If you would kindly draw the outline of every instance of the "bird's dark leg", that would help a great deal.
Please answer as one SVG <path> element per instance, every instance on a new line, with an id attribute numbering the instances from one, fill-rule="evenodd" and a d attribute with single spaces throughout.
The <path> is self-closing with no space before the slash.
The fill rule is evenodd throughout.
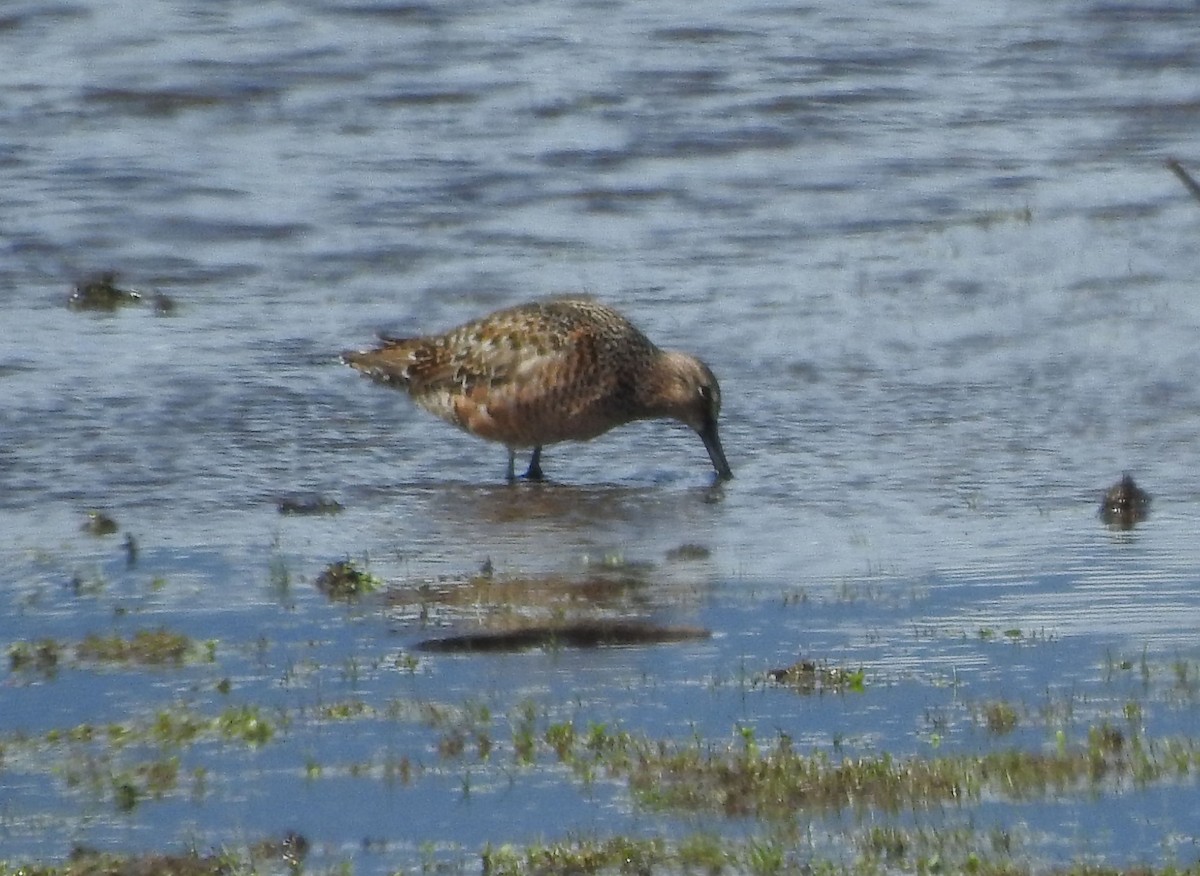
<path id="1" fill-rule="evenodd" d="M 525 480 L 536 481 L 541 481 L 545 479 L 540 464 L 540 460 L 542 448 L 540 445 L 534 448 L 531 455 L 529 466 L 524 476 Z"/>
<path id="2" fill-rule="evenodd" d="M 506 480 L 510 483 L 514 483 L 516 479 L 515 470 L 515 449 L 511 447 L 507 447 L 508 453 L 506 476 Z"/>

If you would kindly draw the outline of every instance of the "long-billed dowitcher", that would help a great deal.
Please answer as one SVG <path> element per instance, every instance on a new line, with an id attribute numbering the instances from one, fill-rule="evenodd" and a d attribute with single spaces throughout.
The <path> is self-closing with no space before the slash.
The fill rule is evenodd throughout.
<path id="1" fill-rule="evenodd" d="M 502 443 L 508 447 L 507 478 L 514 481 L 516 449 L 533 448 L 526 479 L 540 480 L 542 446 L 569 440 L 587 441 L 617 426 L 641 419 L 670 418 L 686 424 L 700 435 L 719 478 L 733 477 L 717 432 L 721 400 L 718 382 L 708 367 L 690 354 L 660 349 L 618 311 L 588 299 L 557 299 L 525 304 L 496 312 L 440 335 L 411 338 L 386 337 L 374 350 L 345 352 L 343 361 L 378 382 L 406 391 L 418 405 L 475 436 Z"/>

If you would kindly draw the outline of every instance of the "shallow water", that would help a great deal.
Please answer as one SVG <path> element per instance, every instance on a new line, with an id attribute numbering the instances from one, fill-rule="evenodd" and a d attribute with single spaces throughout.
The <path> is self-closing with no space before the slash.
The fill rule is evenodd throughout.
<path id="1" fill-rule="evenodd" d="M 68 666 L 49 674 L 12 670 L 0 685 L 2 738 L 177 710 L 257 704 L 282 721 L 271 743 L 184 750 L 179 787 L 118 812 L 106 781 L 73 783 L 11 743 L 0 761 L 0 859 L 61 858 L 74 845 L 126 850 L 208 847 L 298 829 L 321 858 L 381 872 L 496 844 L 620 832 L 668 836 L 696 825 L 738 835 L 746 825 L 643 811 L 617 782 L 580 789 L 550 762 L 514 767 L 511 756 L 444 758 L 423 707 L 485 705 L 502 738 L 527 706 L 543 721 L 596 721 L 665 737 L 731 739 L 743 725 L 820 750 L 910 753 L 987 748 L 995 742 L 969 717 L 972 703 L 1079 701 L 1069 722 L 1025 720 L 1011 743 L 1037 750 L 1144 695 L 1146 733 L 1194 733 L 1196 692 L 1168 684 L 1172 662 L 1197 660 L 1200 491 L 1195 473 L 1200 208 L 1163 164 L 1172 155 L 1198 173 L 1200 26 L 1189 4 L 747 4 L 471 3 L 139 4 L 32 0 L 0 11 L 0 644 L 165 627 L 216 643 L 216 659 L 167 670 Z M 655 339 L 702 355 L 723 383 L 723 439 L 736 479 L 716 488 L 698 438 L 656 422 L 546 451 L 547 485 L 503 485 L 504 450 L 457 433 L 337 364 L 337 352 L 386 331 L 437 330 L 521 299 L 582 290 L 623 309 Z M 430 617 L 380 596 L 349 606 L 326 601 L 312 583 L 328 562 L 350 556 L 396 590 L 445 579 L 453 589 L 489 561 L 500 579 L 631 576 L 626 592 L 584 610 L 710 627 L 711 640 L 654 647 L 408 658 L 428 635 L 465 626 L 484 610 L 443 606 Z M 1035 860 L 1197 861 L 1196 796 L 1189 782 L 909 816 L 938 826 L 969 818 L 1013 826 Z M 763 672 L 804 657 L 867 670 L 864 693 L 805 698 L 758 683 Z M 123 287 L 171 296 L 177 311 L 74 312 L 65 307 L 73 282 L 108 269 Z M 1129 533 L 1107 530 L 1095 515 L 1100 492 L 1128 469 L 1155 497 L 1150 519 Z M 323 495 L 345 506 L 337 516 L 280 516 L 277 499 Z M 355 700 L 389 715 L 341 726 L 317 717 L 321 705 Z M 111 513 L 122 533 L 97 539 L 79 531 L 87 510 Z M 1105 668 L 1115 659 L 1148 660 L 1157 682 Z M 409 784 L 387 776 L 403 757 L 423 768 Z M 668 556 L 685 544 L 708 549 L 694 560 Z M 131 567 L 121 541 L 128 532 L 139 548 Z M 836 818 L 813 835 L 840 835 Z"/>

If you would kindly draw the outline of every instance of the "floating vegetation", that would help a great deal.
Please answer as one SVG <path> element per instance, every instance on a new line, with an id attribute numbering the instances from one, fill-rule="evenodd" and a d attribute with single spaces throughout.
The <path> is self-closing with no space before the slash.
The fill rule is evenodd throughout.
<path id="1" fill-rule="evenodd" d="M 188 772 L 189 747 L 214 742 L 258 748 L 284 736 L 278 756 L 288 756 L 288 734 L 313 723 L 343 726 L 356 722 L 405 721 L 423 724 L 437 733 L 431 748 L 441 763 L 431 766 L 401 750 L 334 765 L 310 757 L 300 767 L 309 782 L 348 778 L 407 784 L 454 767 L 464 769 L 463 794 L 478 770 L 533 769 L 551 759 L 586 784 L 601 778 L 625 783 L 636 802 L 657 811 L 762 819 L 759 830 L 737 835 L 570 837 L 562 842 L 487 846 L 476 860 L 464 854 L 458 870 L 489 873 L 606 872 L 790 872 L 817 863 L 816 871 L 849 873 L 920 872 L 1029 873 L 1029 854 L 1007 830 L 946 827 L 938 830 L 881 822 L 882 814 L 961 807 L 985 799 L 1031 800 L 1141 788 L 1155 782 L 1191 782 L 1200 766 L 1200 744 L 1191 739 L 1145 737 L 1126 724 L 1099 720 L 1069 741 L 1061 730 L 1052 749 L 1006 750 L 982 754 L 896 757 L 882 752 L 858 757 L 823 751 L 799 752 L 785 734 L 762 742 L 751 727 L 738 727 L 731 741 L 715 743 L 709 738 L 662 739 L 596 723 L 552 722 L 540 702 L 528 697 L 497 717 L 488 701 L 470 700 L 460 707 L 396 699 L 385 706 L 354 697 L 274 711 L 253 703 L 234 704 L 209 715 L 178 703 L 122 722 L 78 725 L 33 736 L 18 732 L 0 738 L 0 753 L 12 764 L 34 765 L 123 813 L 177 793 L 190 776 L 195 789 L 204 787 L 203 771 Z M 793 836 L 797 820 L 869 810 L 875 814 L 846 835 L 849 858 L 822 861 Z M 301 867 L 308 844 L 284 837 L 252 848 L 251 853 Z M 991 702 L 974 709 L 975 718 L 1006 727 L 1019 710 L 1004 702 Z M 773 683 L 820 677 L 823 667 L 809 660 L 773 672 Z M 1165 685 L 1193 682 L 1194 663 L 1164 667 L 1159 673 Z M 119 869 L 174 858 L 155 856 L 109 859 L 114 873 L 142 872 Z M 24 867 L 23 873 L 87 875 L 71 861 L 57 868 Z M 248 872 L 245 857 L 222 859 L 226 872 Z M 861 671 L 830 670 L 830 684 Z M 1055 873 L 1103 873 L 1059 866 Z M 0 864 L 0 876 L 16 876 L 11 864 Z M 507 718 L 512 738 L 496 732 Z M 21 649 L 29 659 L 44 642 Z"/>
<path id="2" fill-rule="evenodd" d="M 653 563 L 646 561 L 627 558 L 621 551 L 610 551 L 596 555 L 584 554 L 582 558 L 585 568 L 599 573 L 622 574 L 644 578 L 653 568 Z"/>
<path id="3" fill-rule="evenodd" d="M 37 736 L 18 731 L 0 739 L 0 761 L 29 775 L 46 774 L 59 778 L 67 788 L 83 793 L 93 799 L 110 803 L 118 812 L 128 812 L 148 801 L 160 800 L 179 791 L 183 781 L 190 777 L 194 794 L 203 795 L 207 769 L 200 765 L 186 772 L 181 765 L 190 747 L 203 743 L 238 743 L 255 750 L 273 739 L 277 725 L 262 714 L 257 706 L 232 706 L 212 717 L 176 703 L 153 714 L 104 723 L 85 723 L 63 728 L 52 728 Z"/>
<path id="4" fill-rule="evenodd" d="M 114 876 L 226 876 L 231 873 L 274 872 L 272 864 L 282 864 L 293 873 L 299 872 L 309 849 L 308 840 L 300 834 L 289 833 L 278 839 L 261 840 L 241 852 L 224 850 L 201 854 L 194 850 L 178 854 L 119 855 L 76 846 L 66 862 L 60 865 L 16 864 L 0 861 L 0 876 Z"/>
<path id="5" fill-rule="evenodd" d="M 119 527 L 115 519 L 102 511 L 94 510 L 88 512 L 87 516 L 81 527 L 82 531 L 92 536 L 99 537 L 111 535 L 119 531 Z"/>
<path id="6" fill-rule="evenodd" d="M 677 855 L 669 852 L 666 842 L 659 838 L 640 838 L 619 836 L 606 839 L 578 840 L 555 844 L 535 844 L 522 849 L 509 845 L 485 848 L 481 855 L 482 872 L 491 876 L 522 876 L 526 874 L 571 873 L 649 873 L 668 868 L 674 870 L 682 862 Z M 717 853 L 721 865 L 733 861 L 725 862 L 723 853 Z M 710 872 L 719 872 L 719 866 Z"/>
<path id="7" fill-rule="evenodd" d="M 253 705 L 227 708 L 219 717 L 216 723 L 222 736 L 229 739 L 237 739 L 254 746 L 262 745 L 270 741 L 275 732 L 274 726 L 262 716 L 259 709 Z"/>
<path id="8" fill-rule="evenodd" d="M 99 571 L 94 571 L 89 577 L 80 571 L 72 574 L 69 584 L 75 596 L 87 596 L 96 595 L 104 591 L 108 584 L 107 580 L 103 577 Z"/>
<path id="9" fill-rule="evenodd" d="M 277 532 L 272 543 L 269 561 L 269 578 L 271 588 L 281 597 L 286 597 L 291 585 L 291 572 L 286 558 L 282 551 L 279 534 Z"/>
<path id="10" fill-rule="evenodd" d="M 943 232 L 956 227 L 974 227 L 985 231 L 997 226 L 1011 224 L 1031 225 L 1034 219 L 1031 207 L 1025 206 L 1020 208 L 988 210 L 956 215 L 951 218 L 932 221 L 926 225 L 933 230 Z"/>
<path id="11" fill-rule="evenodd" d="M 32 671 L 48 675 L 57 671 L 61 654 L 61 646 L 53 639 L 45 639 L 34 643 L 18 642 L 10 646 L 9 653 L 10 669 L 15 672 Z"/>
<path id="12" fill-rule="evenodd" d="M 1099 514 L 1104 523 L 1117 529 L 1128 530 L 1148 517 L 1151 497 L 1147 492 L 1138 486 L 1130 474 L 1125 473 L 1120 481 L 1106 491 L 1100 505 Z"/>
<path id="13" fill-rule="evenodd" d="M 279 514 L 287 516 L 310 516 L 338 514 L 343 510 L 343 506 L 335 500 L 324 496 L 296 496 L 277 499 L 276 506 Z"/>
<path id="14" fill-rule="evenodd" d="M 319 575 L 315 582 L 318 589 L 331 599 L 344 600 L 353 600 L 378 590 L 383 583 L 378 578 L 358 568 L 352 560 L 333 562 Z"/>
<path id="15" fill-rule="evenodd" d="M 183 634 L 160 628 L 155 630 L 139 630 L 128 638 L 117 635 L 104 636 L 97 634 L 88 635 L 73 648 L 49 638 L 35 642 L 17 642 L 9 647 L 10 668 L 15 672 L 33 671 L 52 675 L 71 655 L 76 663 L 93 664 L 129 664 L 147 666 L 181 665 L 188 660 L 215 660 L 215 642 L 200 644 Z"/>
<path id="16" fill-rule="evenodd" d="M 1189 777 L 1200 764 L 1200 747 L 1192 740 L 1127 738 L 1122 731 L 1104 721 L 1089 729 L 1085 744 L 1072 746 L 1062 741 L 1055 752 L 1008 750 L 977 755 L 895 758 L 885 753 L 872 757 L 835 758 L 823 752 L 803 754 L 793 750 L 790 739 L 782 735 L 770 745 L 761 745 L 749 728 L 742 728 L 739 742 L 718 748 L 703 740 L 680 743 L 640 738 L 596 724 L 582 734 L 571 725 L 554 725 L 544 737 L 559 758 L 583 775 L 625 776 L 639 801 L 654 808 L 774 819 L 791 817 L 798 811 L 829 813 L 870 808 L 885 812 L 928 809 L 994 794 L 1017 800 L 1055 796 L 1129 780 L 1139 784 Z"/>
<path id="17" fill-rule="evenodd" d="M 418 644 L 418 649 L 429 652 L 449 653 L 522 650 L 534 648 L 589 648 L 657 644 L 709 638 L 712 634 L 708 629 L 690 626 L 669 626 L 634 620 L 587 620 L 578 622 L 527 626 L 501 631 L 485 631 L 425 640 Z"/>
<path id="18" fill-rule="evenodd" d="M 623 873 L 768 874 L 791 873 L 867 876 L 897 872 L 934 873 L 970 873 L 979 876 L 1025 876 L 1037 870 L 1014 860 L 1006 832 L 997 829 L 981 837 L 972 831 L 918 829 L 909 831 L 888 827 L 874 827 L 858 832 L 855 842 L 860 854 L 854 862 L 817 857 L 804 850 L 792 835 L 751 835 L 733 839 L 702 832 L 670 840 L 659 837 L 629 836 L 575 838 L 555 843 L 535 843 L 525 847 L 508 844 L 484 847 L 477 867 L 490 876 L 544 876 L 548 874 Z M 1143 868 L 1124 870 L 1099 867 L 1091 863 L 1051 871 L 1058 876 L 1156 876 L 1156 871 Z M 1163 876 L 1185 876 L 1195 871 L 1171 869 L 1162 871 Z M 475 872 L 464 865 L 458 872 Z"/>
<path id="19" fill-rule="evenodd" d="M 984 230 L 998 224 L 1009 223 L 1016 223 L 1028 225 L 1032 223 L 1033 219 L 1031 207 L 1025 207 L 1007 210 L 996 210 L 978 213 L 971 217 L 970 222 Z"/>
<path id="20" fill-rule="evenodd" d="M 1082 861 L 1046 869 L 1034 866 L 1022 855 L 1013 831 L 1000 828 L 910 828 L 873 826 L 853 832 L 853 844 L 858 856 L 855 861 L 831 860 L 803 851 L 790 835 L 769 833 L 727 838 L 703 832 L 670 839 L 652 836 L 575 837 L 557 842 L 537 842 L 524 846 L 512 843 L 488 844 L 475 857 L 464 853 L 451 860 L 424 858 L 421 871 L 445 874 L 482 873 L 486 876 L 548 876 L 552 874 L 729 873 L 733 874 L 818 873 L 871 876 L 886 872 L 969 873 L 979 876 L 1025 876 L 1048 871 L 1058 876 L 1196 876 L 1200 871 L 1196 866 L 1170 865 L 1160 869 L 1137 865 L 1122 867 Z M 78 847 L 62 865 L 0 862 L 0 876 L 227 876 L 238 873 L 351 872 L 349 862 L 331 870 L 305 870 L 310 844 L 303 835 L 290 833 L 281 838 L 259 841 L 242 850 L 227 849 L 206 853 L 120 855 Z"/>
<path id="21" fill-rule="evenodd" d="M 666 556 L 668 560 L 675 561 L 696 561 L 708 559 L 711 554 L 710 549 L 703 545 L 691 543 L 685 543 L 667 551 Z"/>
<path id="22" fill-rule="evenodd" d="M 171 756 L 148 762 L 140 763 L 127 770 L 112 773 L 108 777 L 111 787 L 111 796 L 114 806 L 121 812 L 133 811 L 144 799 L 160 799 L 178 787 L 180 761 L 178 757 Z M 86 779 L 69 771 L 66 776 L 68 783 L 80 783 Z"/>
<path id="23" fill-rule="evenodd" d="M 112 312 L 124 306 L 139 305 L 146 301 L 146 297 L 140 292 L 120 288 L 117 284 L 118 275 L 112 271 L 106 271 L 85 279 L 75 284 L 66 304 L 70 309 L 80 311 L 91 311 Z M 157 315 L 172 315 L 176 309 L 176 302 L 170 297 L 161 293 L 154 293 L 149 299 Z"/>
<path id="24" fill-rule="evenodd" d="M 988 731 L 995 735 L 1005 735 L 1015 730 L 1019 723 L 1020 718 L 1016 707 L 1010 703 L 1002 701 L 984 703 L 979 710 L 979 714 Z"/>
<path id="25" fill-rule="evenodd" d="M 140 293 L 119 288 L 117 284 L 117 273 L 109 271 L 101 273 L 76 283 L 67 305 L 74 310 L 88 310 L 113 311 L 123 306 L 141 303 L 143 299 Z"/>
<path id="26" fill-rule="evenodd" d="M 1056 641 L 1058 636 L 1044 629 L 1024 631 L 1019 628 L 1008 628 L 1001 630 L 991 627 L 981 627 L 974 633 L 980 641 L 998 641 L 1002 640 L 1012 644 L 1043 644 Z"/>
<path id="27" fill-rule="evenodd" d="M 780 669 L 769 670 L 765 676 L 768 681 L 784 686 L 803 694 L 818 694 L 826 692 L 862 692 L 865 688 L 865 670 L 861 667 L 852 670 L 828 665 L 809 660 L 802 660 L 790 666 Z"/>
<path id="28" fill-rule="evenodd" d="M 146 665 L 182 664 L 187 656 L 196 649 L 188 636 L 162 628 L 155 630 L 139 630 L 127 639 L 118 635 L 104 636 L 93 634 L 86 637 L 75 649 L 76 659 L 82 662 L 113 663 L 127 663 Z"/>
<path id="29" fill-rule="evenodd" d="M 1093 784 L 1119 773 L 1132 772 L 1132 766 L 1106 734 L 1085 749 L 1053 754 L 1015 751 L 999 752 L 976 757 L 893 760 L 890 756 L 833 762 L 821 755 L 808 757 L 791 753 L 783 743 L 767 755 L 745 760 L 736 755 L 695 759 L 687 751 L 669 760 L 668 775 L 690 774 L 696 785 L 673 781 L 673 787 L 653 786 L 644 767 L 631 780 L 636 790 L 675 808 L 709 809 L 718 803 L 722 811 L 783 814 L 798 809 L 844 809 L 870 805 L 886 811 L 925 807 L 966 798 L 977 799 L 985 788 L 1016 799 L 1063 792 L 1078 784 Z M 1144 762 L 1150 773 L 1170 768 L 1169 764 Z M 1171 760 L 1178 762 L 1176 751 L 1170 751 Z M 1187 752 L 1187 761 L 1194 759 L 1194 751 Z M 1179 772 L 1186 775 L 1186 763 Z"/>
<path id="30" fill-rule="evenodd" d="M 12 787 L 44 787 L 63 798 L 67 814 L 152 824 L 191 804 L 212 811 L 240 792 L 245 777 L 282 776 L 280 793 L 373 795 L 410 785 L 413 799 L 452 805 L 458 792 L 475 808 L 504 804 L 504 785 L 535 789 L 550 808 L 599 798 L 634 817 L 595 823 L 596 836 L 548 831 L 540 843 L 495 831 L 488 849 L 461 850 L 434 829 L 408 843 L 379 835 L 379 869 L 412 869 L 413 854 L 429 872 L 456 872 L 445 858 L 458 854 L 463 872 L 682 872 L 695 873 L 1072 872 L 1061 858 L 1070 838 L 1047 852 L 1044 837 L 1024 837 L 1020 811 L 1006 828 L 977 813 L 999 807 L 1042 811 L 1048 799 L 1086 806 L 1101 798 L 1120 808 L 1135 796 L 1189 794 L 1200 769 L 1200 742 L 1159 734 L 1194 733 L 1177 718 L 1200 697 L 1200 673 L 1193 655 L 1156 658 L 1150 650 L 1113 650 L 1075 672 L 1053 663 L 1055 684 L 1025 700 L 1008 685 L 977 684 L 967 673 L 948 698 L 936 689 L 919 696 L 934 733 L 921 727 L 919 706 L 896 735 L 874 736 L 842 718 L 888 708 L 921 683 L 939 684 L 938 670 L 888 668 L 905 681 L 885 692 L 869 666 L 809 658 L 748 665 L 731 684 L 726 648 L 687 648 L 682 659 L 706 658 L 683 675 L 702 695 L 696 709 L 675 709 L 666 723 L 640 709 L 605 712 L 603 703 L 523 683 L 526 661 L 428 656 L 414 649 L 416 636 L 365 642 L 357 629 L 334 649 L 305 622 L 300 645 L 289 644 L 272 628 L 241 629 L 245 640 L 220 649 L 230 665 L 135 677 L 138 665 L 172 667 L 204 654 L 204 646 L 168 630 L 134 631 L 150 573 L 137 573 L 108 585 L 124 618 L 82 641 L 47 639 L 34 612 L 25 642 L 3 642 L 13 674 L 3 681 L 17 698 L 55 697 L 40 674 L 74 673 L 57 684 L 86 685 L 80 664 L 118 707 L 64 709 L 57 730 L 38 725 L 59 713 L 45 712 L 0 733 L 0 773 Z M 673 578 L 621 569 L 586 569 L 574 575 L 512 576 L 494 568 L 409 588 L 404 595 L 459 612 L 461 624 L 424 646 L 431 651 L 643 645 L 661 633 L 651 619 L 671 619 L 680 595 Z M 1024 619 L 957 630 L 952 652 L 987 656 L 1003 643 L 1015 658 L 1024 642 L 1043 641 Z M 594 666 L 628 667 L 631 695 L 652 699 L 665 681 L 636 673 L 647 660 L 610 655 Z M 745 727 L 711 729 L 720 716 L 702 708 L 740 696 Z M 326 857 L 347 846 L 334 825 L 318 841 L 322 861 L 286 864 L 332 874 Z M 817 598 L 884 600 L 889 588 L 872 584 L 851 592 L 825 587 Z M 446 685 L 478 670 L 516 685 Z M 61 567 L 48 564 L 38 580 L 48 593 L 62 594 Z M 538 673 L 577 667 L 577 658 L 535 660 Z M 77 606 L 107 616 L 112 603 L 106 598 Z M 709 633 L 692 627 L 664 627 L 670 638 Z M 305 600 L 305 604 L 336 625 L 347 618 Z M 386 603 L 372 600 L 370 613 L 350 618 L 374 623 Z M 150 855 L 113 865 L 135 867 L 167 857 Z M 226 872 L 251 872 L 243 851 Z M 799 705 L 795 695 L 845 694 Z M 452 691 L 468 702 L 450 706 L 435 699 Z M 220 824 L 205 837 L 241 836 Z M 871 671 L 871 701 L 846 692 L 864 690 Z M 797 710 L 827 722 L 790 721 Z M 812 824 L 822 836 L 815 842 L 802 836 Z M 697 823 L 712 833 L 684 835 Z M 493 625 L 473 633 L 475 618 Z"/>

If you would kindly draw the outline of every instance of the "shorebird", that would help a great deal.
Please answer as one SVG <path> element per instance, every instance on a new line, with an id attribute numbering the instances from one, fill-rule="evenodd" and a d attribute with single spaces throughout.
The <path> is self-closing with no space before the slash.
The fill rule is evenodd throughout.
<path id="1" fill-rule="evenodd" d="M 618 311 L 589 299 L 568 298 L 533 302 L 495 312 L 439 335 L 408 338 L 385 337 L 376 349 L 344 352 L 341 360 L 377 382 L 406 391 L 417 405 L 473 435 L 504 444 L 508 450 L 507 479 L 514 481 L 516 450 L 533 448 L 525 479 L 542 480 L 541 455 L 544 446 L 570 440 L 587 441 L 615 427 L 637 420 L 667 418 L 681 421 L 699 434 L 719 479 L 733 477 L 717 432 L 721 401 L 719 385 L 709 368 L 696 358 L 682 352 L 660 349 Z"/>

